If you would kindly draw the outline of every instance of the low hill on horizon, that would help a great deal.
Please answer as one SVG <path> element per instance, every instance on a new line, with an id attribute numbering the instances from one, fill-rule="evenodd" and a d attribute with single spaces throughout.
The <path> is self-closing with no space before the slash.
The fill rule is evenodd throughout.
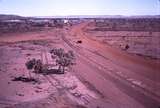
<path id="1" fill-rule="evenodd" d="M 29 16 L 29 17 L 17 15 L 5 14 L 0 14 L 0 20 L 10 20 L 19 19 L 34 18 L 160 18 L 160 15 L 144 15 L 140 16 L 142 15 L 136 16 L 130 16 L 116 15 L 76 15 L 62 16 L 31 16 L 33 17 Z"/>

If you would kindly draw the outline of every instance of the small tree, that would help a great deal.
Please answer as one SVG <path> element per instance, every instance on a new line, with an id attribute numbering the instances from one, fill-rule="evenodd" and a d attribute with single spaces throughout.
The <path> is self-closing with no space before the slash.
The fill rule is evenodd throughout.
<path id="1" fill-rule="evenodd" d="M 59 67 L 58 70 L 62 73 L 66 72 L 65 71 L 65 68 L 75 64 L 75 57 L 73 51 L 69 50 L 71 51 L 66 52 L 61 48 L 59 49 L 53 49 L 50 51 L 52 59 L 55 59 L 56 60 L 56 64 L 60 66 Z"/>
<path id="2" fill-rule="evenodd" d="M 29 77 L 31 80 L 32 75 L 31 77 L 31 71 L 34 67 L 34 66 L 36 59 L 30 59 L 32 60 L 28 60 L 25 64 L 27 68 L 29 71 Z"/>
<path id="3" fill-rule="evenodd" d="M 29 78 L 31 79 L 32 78 L 31 74 L 31 70 L 34 70 L 35 73 L 39 73 L 42 72 L 43 66 L 42 62 L 39 58 L 37 61 L 34 57 L 33 59 L 27 61 L 25 65 L 26 65 L 26 66 L 29 71 Z"/>
<path id="4" fill-rule="evenodd" d="M 34 65 L 34 72 L 37 73 L 41 73 L 43 71 L 43 67 L 44 67 L 41 60 L 40 59 L 36 60 L 36 61 Z"/>

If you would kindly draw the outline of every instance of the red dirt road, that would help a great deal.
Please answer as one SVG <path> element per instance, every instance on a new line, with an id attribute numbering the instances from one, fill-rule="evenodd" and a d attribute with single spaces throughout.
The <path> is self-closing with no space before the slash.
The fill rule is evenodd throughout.
<path id="1" fill-rule="evenodd" d="M 92 85 L 107 98 L 111 99 L 112 101 L 116 103 L 116 102 L 120 104 L 119 107 L 136 108 L 134 107 L 139 108 L 144 107 L 149 108 L 158 107 L 160 102 L 160 92 L 158 91 L 160 88 L 159 82 L 160 80 L 160 67 L 159 61 L 147 60 L 138 56 L 136 56 L 130 55 L 125 52 L 121 51 L 120 50 L 111 48 L 111 47 L 90 39 L 85 35 L 83 31 L 87 25 L 89 23 L 84 23 L 79 25 L 72 28 L 71 32 L 67 35 L 68 31 L 66 31 L 62 38 L 70 47 L 72 47 L 79 56 L 78 62 L 76 68 L 77 66 L 76 71 L 79 76 L 83 78 Z M 82 44 L 78 45 L 76 45 L 75 41 L 72 41 L 75 39 L 82 40 Z"/>

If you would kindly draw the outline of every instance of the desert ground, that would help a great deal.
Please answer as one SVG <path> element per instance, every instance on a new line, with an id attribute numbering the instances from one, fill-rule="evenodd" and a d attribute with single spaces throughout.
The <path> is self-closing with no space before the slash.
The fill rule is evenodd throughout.
<path id="1" fill-rule="evenodd" d="M 5 33 L 0 35 L 0 108 L 160 108 L 160 59 L 136 54 L 131 51 L 128 52 L 109 43 L 104 42 L 105 38 L 99 38 L 98 35 L 104 33 L 104 31 L 98 32 L 89 31 L 93 26 L 90 21 L 81 21 L 83 22 L 71 26 L 67 25 L 62 28 L 56 28 L 39 31 L 34 31 L 18 33 Z M 29 82 L 13 81 L 14 77 L 23 76 L 28 77 L 28 71 L 25 66 L 25 62 L 30 58 L 34 58 L 41 59 L 44 64 L 53 64 L 49 52 L 53 48 L 62 48 L 66 51 L 71 50 L 76 54 L 76 63 L 73 67 L 67 68 L 64 74 L 53 74 L 45 75 L 32 73 L 31 75 L 39 80 L 38 82 Z M 126 32 L 122 31 L 115 32 L 116 33 L 125 35 Z M 160 37 L 159 32 L 155 31 L 153 34 L 155 33 L 156 37 Z M 111 35 L 114 32 L 110 32 Z"/>

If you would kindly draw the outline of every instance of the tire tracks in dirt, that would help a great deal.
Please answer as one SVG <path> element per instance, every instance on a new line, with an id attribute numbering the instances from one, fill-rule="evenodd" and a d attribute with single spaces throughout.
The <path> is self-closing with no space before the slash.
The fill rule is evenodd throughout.
<path id="1" fill-rule="evenodd" d="M 126 79 L 119 75 L 106 68 L 106 67 L 96 62 L 91 59 L 90 59 L 80 52 L 78 47 L 74 46 L 62 33 L 61 37 L 62 35 L 62 40 L 77 53 L 78 57 L 80 57 L 83 62 L 87 65 L 93 68 L 97 68 L 97 70 L 99 70 L 99 72 L 102 76 L 105 76 L 105 78 L 111 80 L 113 82 L 119 82 L 114 84 L 120 88 L 120 90 L 121 90 L 127 94 L 128 95 L 132 97 L 136 100 L 137 100 L 147 108 L 153 108 L 153 107 L 157 108 L 159 107 L 160 99 L 159 101 L 160 97 L 160 96 L 156 95 L 153 90 L 153 92 L 137 85 L 131 82 L 126 80 Z M 97 67 L 102 67 L 103 70 L 100 70 Z M 133 89 L 132 85 L 136 86 Z M 107 74 L 106 72 L 107 70 Z M 140 97 L 142 98 L 139 98 Z"/>

